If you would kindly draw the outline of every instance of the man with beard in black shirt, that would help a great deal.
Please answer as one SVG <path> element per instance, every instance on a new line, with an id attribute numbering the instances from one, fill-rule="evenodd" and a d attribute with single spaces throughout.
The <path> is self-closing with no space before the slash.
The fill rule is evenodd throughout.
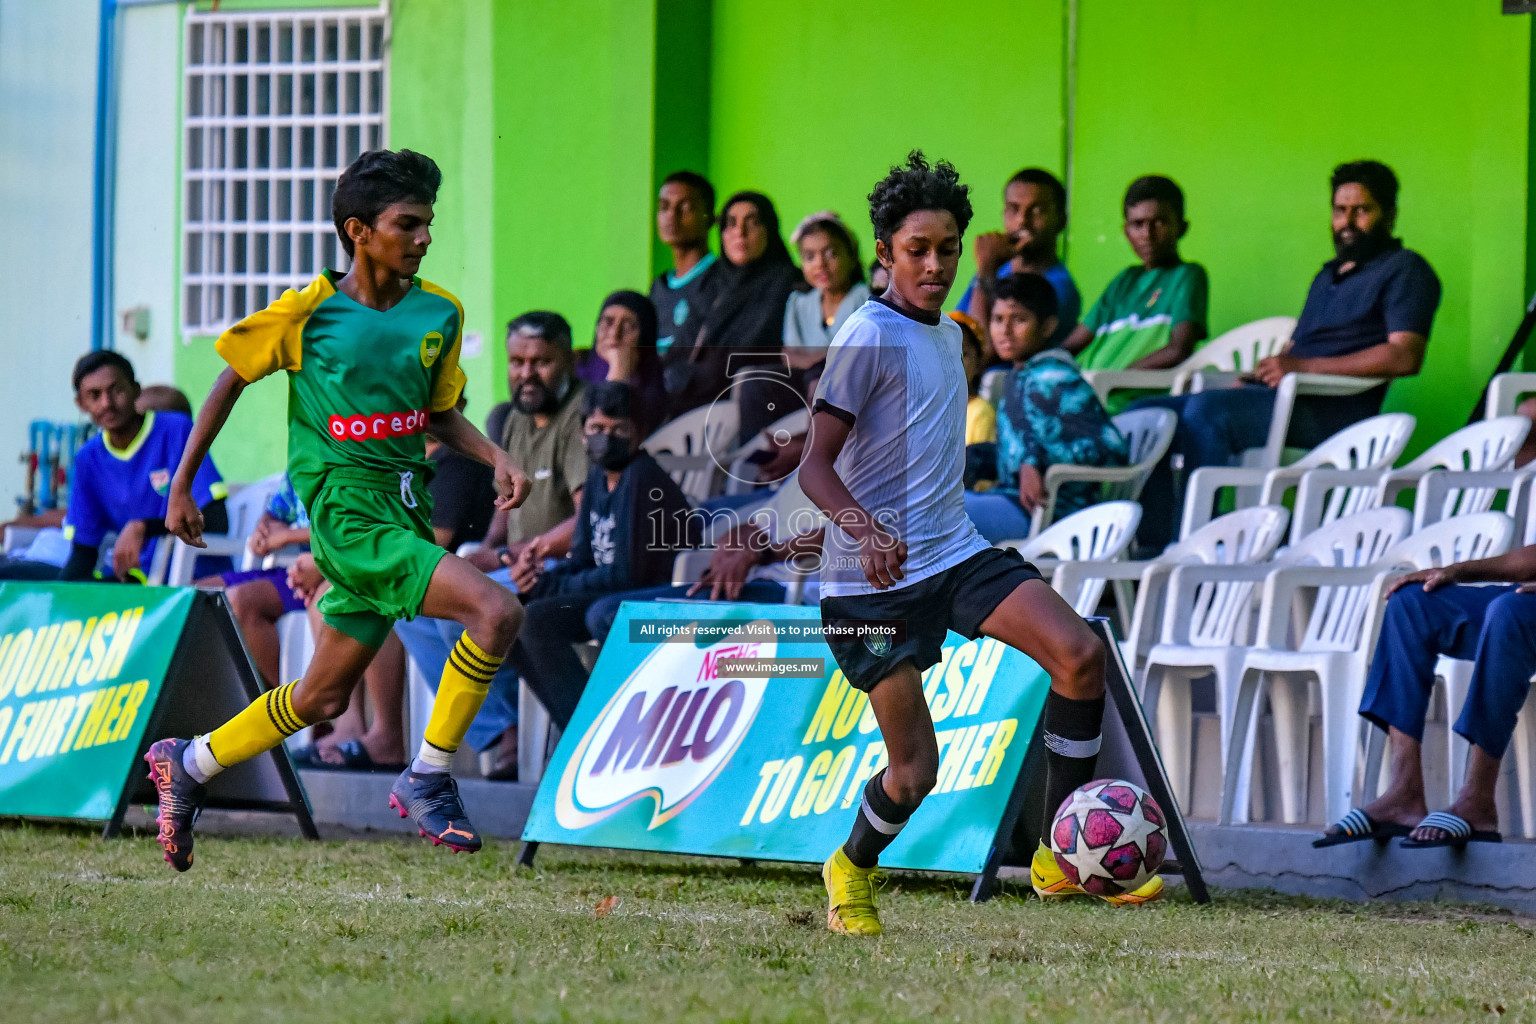
<path id="1" fill-rule="evenodd" d="M 1172 407 L 1181 417 L 1171 450 L 1151 476 L 1140 500 L 1145 511 L 1138 537 L 1142 547 L 1158 552 L 1176 536 L 1178 507 L 1169 468 L 1172 455 L 1183 455 L 1186 474 L 1206 465 L 1228 465 L 1244 451 L 1266 443 L 1278 384 L 1287 373 L 1311 373 L 1386 379 L 1375 387 L 1349 396 L 1297 396 L 1285 442 L 1292 447 L 1313 447 L 1349 425 L 1379 413 L 1390 380 L 1419 373 L 1441 293 L 1440 281 L 1426 260 L 1393 236 L 1399 183 L 1391 169 L 1378 161 L 1360 160 L 1338 165 L 1331 176 L 1332 228 L 1336 257 L 1324 264 L 1312 283 L 1290 343 L 1283 352 L 1260 361 L 1254 372 L 1235 388 L 1143 400 L 1132 407 Z"/>

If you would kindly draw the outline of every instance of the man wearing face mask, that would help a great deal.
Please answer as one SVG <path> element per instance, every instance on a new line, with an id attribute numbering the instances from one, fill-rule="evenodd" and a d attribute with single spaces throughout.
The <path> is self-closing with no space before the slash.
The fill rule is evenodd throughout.
<path id="1" fill-rule="evenodd" d="M 519 590 L 525 605 L 525 626 L 509 660 L 541 700 L 556 725 L 566 727 L 588 676 L 570 645 L 592 639 L 585 622 L 588 607 L 606 595 L 669 582 L 676 552 L 700 544 L 701 521 L 688 515 L 689 503 L 674 481 L 639 444 L 632 388 L 623 382 L 604 382 L 589 386 L 583 398 L 585 448 L 590 464 L 568 557 Z"/>
<path id="2" fill-rule="evenodd" d="M 488 418 L 486 435 L 501 444 L 529 478 L 529 497 L 516 510 L 495 510 L 482 547 L 467 559 L 502 585 L 517 592 L 531 586 L 546 559 L 566 556 L 575 526 L 575 514 L 588 469 L 581 410 L 585 386 L 574 375 L 571 328 L 559 313 L 533 310 L 518 317 L 508 325 L 507 348 L 510 401 L 494 407 Z M 463 743 L 482 753 L 482 772 L 491 779 L 515 779 L 517 762 L 516 731 L 517 672 L 509 659 L 498 671 Z M 437 679 L 463 628 L 456 622 L 420 617 L 397 623 L 396 631 L 410 656 L 429 680 Z"/>
<path id="3" fill-rule="evenodd" d="M 1336 254 L 1314 278 L 1290 343 L 1282 353 L 1260 361 L 1252 374 L 1235 388 L 1144 400 L 1132 406 L 1173 408 L 1181 417 L 1170 452 L 1153 473 L 1141 497 L 1144 513 L 1138 536 L 1141 547 L 1159 552 L 1174 536 L 1180 513 L 1169 467 L 1173 454 L 1183 455 L 1186 474 L 1201 466 L 1230 464 L 1245 450 L 1265 444 L 1274 405 L 1275 388 L 1288 372 L 1383 378 L 1383 383 L 1353 396 L 1298 396 L 1285 442 L 1292 447 L 1312 447 L 1348 426 L 1378 413 L 1391 379 L 1419 374 L 1441 292 L 1440 282 L 1427 261 L 1394 237 L 1399 182 L 1390 168 L 1376 161 L 1362 160 L 1338 165 L 1331 177 L 1332 233 Z"/>

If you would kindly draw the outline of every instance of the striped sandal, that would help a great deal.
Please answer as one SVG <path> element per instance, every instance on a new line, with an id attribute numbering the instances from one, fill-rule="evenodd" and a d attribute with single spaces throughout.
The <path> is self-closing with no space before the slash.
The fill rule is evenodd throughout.
<path id="1" fill-rule="evenodd" d="M 1466 819 L 1450 812 L 1436 811 L 1426 816 L 1415 828 L 1433 828 L 1445 834 L 1440 838 L 1428 840 L 1416 840 L 1410 837 L 1402 839 L 1401 847 L 1415 849 L 1450 847 L 1463 850 L 1469 842 L 1502 843 L 1502 834 L 1496 830 L 1475 830 Z"/>
<path id="2" fill-rule="evenodd" d="M 1406 837 L 1412 831 L 1410 827 L 1397 822 L 1374 820 L 1361 808 L 1353 808 L 1327 832 L 1311 844 L 1315 849 L 1368 840 L 1385 843 L 1396 837 Z"/>

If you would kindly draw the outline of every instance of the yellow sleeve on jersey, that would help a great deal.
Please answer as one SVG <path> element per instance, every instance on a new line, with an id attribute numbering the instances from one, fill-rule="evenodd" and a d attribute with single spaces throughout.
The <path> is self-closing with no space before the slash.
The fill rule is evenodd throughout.
<path id="1" fill-rule="evenodd" d="M 299 371 L 302 363 L 302 327 L 313 311 L 336 291 L 329 280 L 323 273 L 301 291 L 288 289 L 267 307 L 246 317 L 225 331 L 216 341 L 216 351 L 245 382 L 251 383 L 280 370 Z"/>
<path id="2" fill-rule="evenodd" d="M 432 412 L 444 412 L 455 407 L 468 381 L 459 365 L 464 329 L 464 313 L 462 305 L 456 297 L 440 287 L 422 279 L 418 284 L 428 293 L 442 297 L 452 302 L 458 313 L 458 327 L 454 337 L 439 356 L 437 374 L 431 391 L 430 408 Z"/>

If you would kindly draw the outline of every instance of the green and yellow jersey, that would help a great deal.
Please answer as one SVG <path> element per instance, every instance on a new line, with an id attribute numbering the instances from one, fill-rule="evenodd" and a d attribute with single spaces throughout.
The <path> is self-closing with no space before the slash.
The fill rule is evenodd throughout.
<path id="1" fill-rule="evenodd" d="M 311 508 L 328 473 L 340 468 L 399 474 L 412 473 L 418 487 L 431 475 L 423 438 L 430 414 L 454 408 L 466 381 L 459 365 L 464 318 L 462 305 L 451 293 L 417 277 L 398 304 L 383 312 L 360 304 L 336 288 L 337 273 L 326 270 L 301 291 L 287 290 L 275 302 L 227 329 L 215 342 L 219 355 L 249 384 L 280 370 L 289 372 L 288 474 L 300 499 Z"/>

